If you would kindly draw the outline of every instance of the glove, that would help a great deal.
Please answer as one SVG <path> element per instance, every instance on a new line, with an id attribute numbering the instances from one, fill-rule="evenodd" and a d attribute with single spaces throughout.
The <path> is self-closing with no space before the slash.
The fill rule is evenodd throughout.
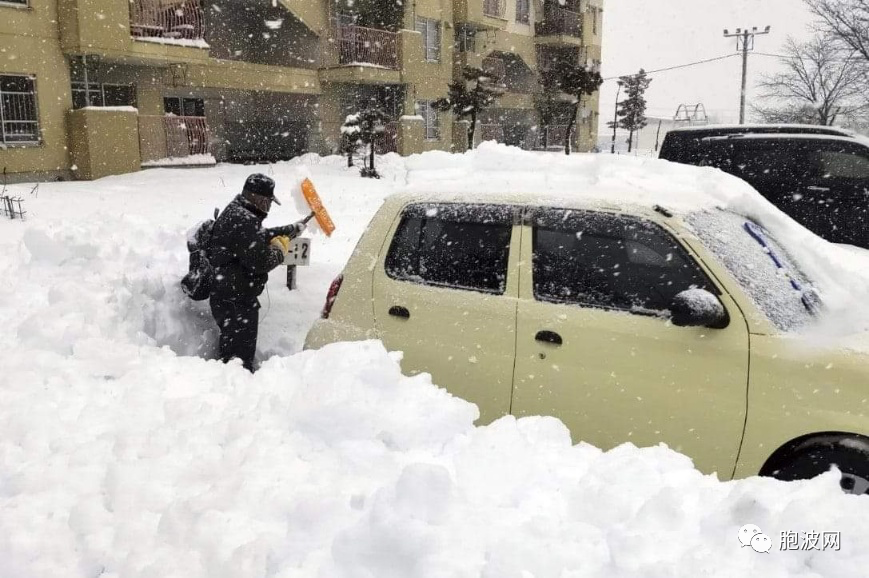
<path id="1" fill-rule="evenodd" d="M 289 251 L 290 242 L 290 238 L 286 236 L 276 236 L 271 239 L 270 245 L 278 248 L 281 252 L 284 258 L 286 258 Z"/>

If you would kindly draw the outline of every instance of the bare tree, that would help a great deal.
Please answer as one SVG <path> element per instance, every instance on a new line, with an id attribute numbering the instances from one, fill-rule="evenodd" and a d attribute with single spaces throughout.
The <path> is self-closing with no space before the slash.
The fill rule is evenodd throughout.
<path id="1" fill-rule="evenodd" d="M 867 84 L 865 78 L 866 63 L 852 50 L 837 50 L 835 38 L 823 33 L 804 43 L 799 43 L 788 37 L 781 60 L 784 70 L 778 74 L 764 76 L 758 87 L 763 91 L 760 99 L 777 102 L 772 106 L 755 106 L 754 110 L 765 122 L 794 122 L 827 125 L 860 116 L 869 110 L 865 91 Z"/>
<path id="2" fill-rule="evenodd" d="M 804 0 L 811 11 L 819 18 L 822 30 L 830 34 L 834 39 L 858 54 L 865 60 L 869 62 L 869 0 Z"/>

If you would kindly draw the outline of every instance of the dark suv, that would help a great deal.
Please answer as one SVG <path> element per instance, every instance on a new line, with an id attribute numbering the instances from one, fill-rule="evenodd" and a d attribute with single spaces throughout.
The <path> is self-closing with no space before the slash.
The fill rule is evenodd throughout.
<path id="1" fill-rule="evenodd" d="M 809 229 L 829 241 L 869 248 L 869 146 L 850 132 L 830 127 L 795 125 L 749 125 L 736 127 L 694 127 L 674 130 L 668 133 L 661 148 L 660 158 L 685 164 L 716 167 L 745 180 L 776 206 Z"/>

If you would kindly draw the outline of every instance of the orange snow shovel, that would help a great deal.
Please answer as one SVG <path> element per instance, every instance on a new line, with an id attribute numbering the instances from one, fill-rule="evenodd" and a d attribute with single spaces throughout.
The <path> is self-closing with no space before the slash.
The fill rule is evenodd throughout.
<path id="1" fill-rule="evenodd" d="M 313 216 L 322 230 L 327 236 L 331 236 L 336 227 L 327 211 L 323 205 L 319 196 L 311 180 L 307 178 L 301 184 L 302 193 L 305 200 L 313 212 L 305 219 L 306 223 Z"/>

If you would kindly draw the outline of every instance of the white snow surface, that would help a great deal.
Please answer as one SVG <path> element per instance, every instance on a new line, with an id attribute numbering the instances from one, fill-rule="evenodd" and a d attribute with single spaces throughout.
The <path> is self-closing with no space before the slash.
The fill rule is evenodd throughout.
<path id="1" fill-rule="evenodd" d="M 146 168 L 155 167 L 182 166 L 195 166 L 216 165 L 216 159 L 209 153 L 204 154 L 198 154 L 179 157 L 170 157 L 149 161 L 142 162 L 141 166 Z"/>
<path id="2" fill-rule="evenodd" d="M 0 577 L 159 577 L 540 578 L 667 576 L 863 577 L 869 564 L 869 498 L 841 495 L 835 471 L 808 482 L 783 483 L 758 477 L 729 483 L 698 473 L 687 458 L 664 447 L 638 449 L 627 444 L 606 453 L 584 444 L 573 446 L 566 428 L 554 418 L 504 418 L 487 427 L 474 427 L 478 409 L 434 386 L 428 376 L 402 377 L 397 358 L 377 342 L 332 345 L 320 351 L 300 351 L 306 330 L 319 313 L 329 282 L 341 269 L 370 218 L 388 194 L 408 189 L 494 191 L 500 186 L 554 195 L 594 188 L 638 202 L 659 202 L 662 189 L 684 206 L 725 203 L 773 219 L 767 226 L 818 272 L 834 287 L 867 286 L 867 254 L 816 240 L 737 181 L 717 171 L 621 157 L 522 153 L 505 147 L 486 145 L 466 155 L 430 153 L 405 159 L 392 154 L 377 159 L 382 180 L 361 179 L 342 157 L 306 156 L 288 163 L 257 167 L 222 165 L 202 170 L 158 169 L 91 182 L 54 183 L 10 185 L 7 192 L 26 197 L 27 221 L 0 221 L 0 344 L 4 353 L 0 381 Z M 332 238 L 314 237 L 316 261 L 298 272 L 299 291 L 287 292 L 282 273 L 275 271 L 262 298 L 259 353 L 264 365 L 256 374 L 211 360 L 217 332 L 205 304 L 188 301 L 177 285 L 186 268 L 185 231 L 231 200 L 251 171 L 274 176 L 278 195 L 310 175 L 338 227 Z M 779 551 L 780 533 L 840 531 L 839 551 Z M 745 524 L 757 524 L 774 542 L 769 555 L 740 547 L 736 532 Z M 292 202 L 274 208 L 266 225 L 286 224 L 304 215 Z"/>

